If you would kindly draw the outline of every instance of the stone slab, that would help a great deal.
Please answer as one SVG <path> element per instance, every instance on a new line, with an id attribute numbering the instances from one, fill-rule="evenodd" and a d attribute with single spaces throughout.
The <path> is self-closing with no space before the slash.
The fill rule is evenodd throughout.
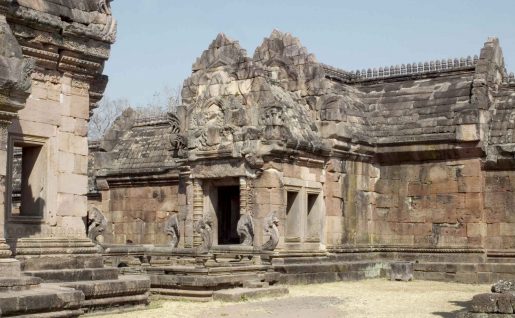
<path id="1" fill-rule="evenodd" d="M 255 299 L 265 297 L 273 297 L 282 296 L 288 294 L 289 292 L 288 288 L 283 286 L 270 286 L 272 287 L 258 288 L 238 288 L 230 289 L 215 291 L 213 294 L 213 300 L 228 302 L 235 302 L 250 299 Z"/>

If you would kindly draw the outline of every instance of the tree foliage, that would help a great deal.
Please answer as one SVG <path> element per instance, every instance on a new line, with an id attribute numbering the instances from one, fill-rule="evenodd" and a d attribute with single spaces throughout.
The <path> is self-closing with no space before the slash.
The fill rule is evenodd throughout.
<path id="1" fill-rule="evenodd" d="M 102 138 L 111 126 L 114 121 L 121 115 L 124 110 L 131 107 L 137 112 L 139 117 L 151 117 L 158 116 L 167 112 L 175 112 L 177 108 L 181 103 L 180 86 L 173 88 L 166 86 L 162 90 L 154 92 L 152 99 L 146 105 L 140 106 L 132 104 L 128 99 L 124 98 L 112 99 L 108 96 L 104 96 L 90 118 L 88 137 L 91 140 L 98 140 Z"/>

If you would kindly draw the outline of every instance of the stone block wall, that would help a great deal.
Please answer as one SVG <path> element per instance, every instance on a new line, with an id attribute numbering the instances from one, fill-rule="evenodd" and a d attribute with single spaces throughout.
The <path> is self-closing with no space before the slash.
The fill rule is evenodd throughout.
<path id="1" fill-rule="evenodd" d="M 511 249 L 515 248 L 515 212 L 513 209 L 515 197 L 514 195 L 515 187 L 515 171 L 486 171 L 484 185 L 484 210 L 486 230 L 485 247 L 492 249 Z"/>
<path id="2" fill-rule="evenodd" d="M 169 239 L 164 230 L 164 224 L 170 215 L 178 212 L 178 185 L 166 185 L 164 186 L 153 186 L 131 187 L 116 188 L 110 189 L 110 207 L 106 210 L 102 210 L 108 221 L 108 229 L 105 235 L 105 241 L 108 243 L 123 244 L 130 242 L 137 244 L 167 244 Z"/>
<path id="3" fill-rule="evenodd" d="M 39 193 L 32 193 L 32 200 L 39 201 L 43 211 L 33 211 L 41 217 L 41 222 L 19 223 L 8 223 L 9 238 L 33 236 L 83 237 L 85 233 L 84 217 L 86 217 L 87 205 L 88 180 L 87 173 L 88 156 L 87 135 L 87 121 L 89 117 L 89 84 L 61 74 L 46 71 L 46 72 L 33 72 L 32 77 L 33 88 L 25 108 L 19 114 L 19 119 L 14 121 L 9 130 L 9 138 L 10 148 L 19 143 L 40 146 L 41 150 L 40 158 L 41 162 L 37 167 L 38 171 Z"/>
<path id="4" fill-rule="evenodd" d="M 482 188 L 483 180 L 479 159 L 463 160 L 410 164 L 380 166 L 380 176 L 374 188 L 376 194 L 372 220 L 371 242 L 376 244 L 426 246 L 448 246 L 465 247 L 482 246 L 486 232 L 486 225 L 484 221 Z"/>

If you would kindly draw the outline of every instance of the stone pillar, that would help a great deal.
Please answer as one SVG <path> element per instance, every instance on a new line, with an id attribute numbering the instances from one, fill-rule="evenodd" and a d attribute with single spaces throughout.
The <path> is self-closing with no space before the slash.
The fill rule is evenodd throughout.
<path id="1" fill-rule="evenodd" d="M 10 257 L 11 253 L 10 249 L 5 240 L 5 224 L 7 207 L 6 206 L 6 194 L 7 162 L 8 158 L 7 151 L 7 129 L 10 124 L 10 120 L 3 118 L 5 119 L 0 119 L 0 203 L 1 201 L 0 208 L 0 278 L 5 277 L 13 278 L 21 276 L 20 262 Z"/>
<path id="2" fill-rule="evenodd" d="M 20 277 L 20 265 L 17 260 L 10 258 L 11 254 L 10 248 L 6 243 L 5 236 L 6 210 L 6 181 L 8 156 L 7 153 L 7 147 L 8 141 L 7 130 L 13 118 L 17 117 L 17 112 L 24 107 L 24 104 L 30 92 L 30 81 L 27 76 L 32 66 L 33 65 L 24 60 L 21 48 L 18 44 L 4 16 L 0 14 L 0 44 L 3 48 L 0 52 L 0 82 L 0 184 L 0 277 L 7 278 Z"/>
<path id="3" fill-rule="evenodd" d="M 240 215 L 242 215 L 249 214 L 247 209 L 248 205 L 248 195 L 247 182 L 245 177 L 241 177 L 239 178 L 240 192 Z"/>
<path id="4" fill-rule="evenodd" d="M 200 180 L 194 178 L 193 183 L 193 225 L 194 225 L 203 218 L 204 198 L 202 186 Z M 200 246 L 202 243 L 202 239 L 199 232 L 198 234 L 194 229 L 193 234 L 193 247 Z"/>

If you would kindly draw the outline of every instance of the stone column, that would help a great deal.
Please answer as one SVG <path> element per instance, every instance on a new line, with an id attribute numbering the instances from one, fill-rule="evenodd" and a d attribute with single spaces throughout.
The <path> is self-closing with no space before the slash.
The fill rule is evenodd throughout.
<path id="1" fill-rule="evenodd" d="M 6 182 L 7 150 L 7 129 L 10 122 L 6 120 L 0 120 L 0 204 L 0 258 L 9 257 L 11 253 L 10 252 L 9 248 L 5 242 L 5 227 L 6 211 L 7 209 L 6 204 L 7 200 L 6 193 Z"/>
<path id="2" fill-rule="evenodd" d="M 5 240 L 5 228 L 7 205 L 6 207 L 7 197 L 6 188 L 8 154 L 7 153 L 7 129 L 11 122 L 9 117 L 2 116 L 0 119 L 0 204 L 0 278 L 5 277 L 20 277 L 21 273 L 19 261 L 11 258 L 11 251 Z"/>
<path id="3" fill-rule="evenodd" d="M 203 217 L 204 202 L 204 198 L 202 186 L 198 179 L 194 179 L 193 182 L 193 226 L 195 227 L 196 223 L 202 219 Z M 194 229 L 193 234 L 193 247 L 200 246 L 202 243 L 202 239 L 199 232 L 198 234 Z"/>
<path id="4" fill-rule="evenodd" d="M 248 195 L 247 182 L 245 177 L 241 177 L 239 178 L 240 192 L 240 215 L 251 214 L 247 212 Z"/>

